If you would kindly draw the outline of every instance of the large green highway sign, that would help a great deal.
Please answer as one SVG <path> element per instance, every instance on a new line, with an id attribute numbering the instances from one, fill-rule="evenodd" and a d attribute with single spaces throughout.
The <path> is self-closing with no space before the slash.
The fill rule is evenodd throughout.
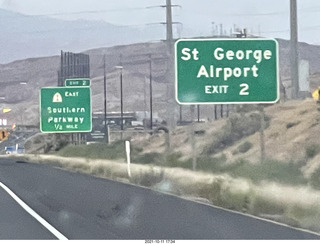
<path id="1" fill-rule="evenodd" d="M 85 132 L 90 132 L 92 129 L 92 120 L 91 97 L 91 92 L 89 87 L 55 87 L 53 88 L 42 88 L 40 92 L 40 128 L 42 132 L 49 133 Z"/>
<path id="2" fill-rule="evenodd" d="M 239 103 L 275 103 L 279 98 L 278 59 L 278 44 L 274 39 L 189 39 L 185 40 L 182 39 L 177 41 L 175 47 L 176 79 L 176 99 L 179 104 L 206 104 Z"/>

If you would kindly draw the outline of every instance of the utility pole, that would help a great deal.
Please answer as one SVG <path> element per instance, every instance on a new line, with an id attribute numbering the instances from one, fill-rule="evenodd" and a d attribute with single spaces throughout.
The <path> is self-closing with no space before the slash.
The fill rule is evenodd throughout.
<path id="1" fill-rule="evenodd" d="M 121 115 L 121 130 L 122 132 L 124 128 L 123 127 L 123 74 L 122 70 L 123 70 L 121 67 L 120 74 L 120 98 L 121 102 L 120 100 L 121 105 L 120 103 Z"/>
<path id="2" fill-rule="evenodd" d="M 265 125 L 265 115 L 264 106 L 262 103 L 259 107 L 260 121 L 260 161 L 262 165 L 265 161 L 266 154 L 265 151 L 265 137 L 264 133 Z"/>
<path id="3" fill-rule="evenodd" d="M 197 161 L 196 150 L 195 133 L 195 124 L 194 120 L 195 110 L 195 105 L 191 105 L 190 107 L 191 119 L 190 132 L 191 142 L 192 160 L 192 167 L 193 171 L 195 171 L 197 167 Z"/>
<path id="4" fill-rule="evenodd" d="M 124 127 L 123 122 L 123 71 L 124 67 L 122 65 L 122 55 L 120 55 L 120 65 L 116 66 L 115 67 L 115 68 L 120 70 L 120 119 L 121 135 L 121 139 L 122 141 Z"/>
<path id="5" fill-rule="evenodd" d="M 149 70 L 150 74 L 148 75 L 150 75 L 149 80 L 150 78 L 150 88 L 149 86 L 150 90 L 150 128 L 152 131 L 153 127 L 153 118 L 152 103 L 152 63 L 151 54 L 149 54 Z"/>
<path id="6" fill-rule="evenodd" d="M 166 0 L 166 26 L 167 30 L 166 39 L 168 41 L 169 45 L 172 43 L 173 39 L 172 21 L 172 11 L 171 6 L 172 8 L 171 1 L 172 0 Z"/>
<path id="7" fill-rule="evenodd" d="M 182 7 L 179 5 L 172 5 L 171 0 L 166 0 L 166 5 L 154 6 L 155 7 L 160 7 L 166 9 L 166 22 L 161 22 L 160 24 L 166 24 L 166 40 L 167 56 L 168 60 L 167 65 L 166 79 L 167 87 L 167 100 L 168 104 L 167 106 L 166 119 L 168 126 L 169 131 L 175 128 L 178 117 L 175 116 L 179 114 L 178 107 L 175 102 L 174 87 L 174 47 L 173 28 L 173 24 L 182 24 L 179 22 L 172 22 L 172 7 Z"/>
<path id="8" fill-rule="evenodd" d="M 167 76 L 167 90 L 168 100 L 167 111 L 168 119 L 167 119 L 169 130 L 170 131 L 175 128 L 175 114 L 174 93 L 174 67 L 173 69 L 174 62 L 173 41 L 172 17 L 172 9 L 171 0 L 166 0 L 166 33 L 167 53 L 168 57 Z"/>
<path id="9" fill-rule="evenodd" d="M 168 151 L 169 154 L 170 146 L 170 132 L 175 128 L 177 119 L 175 117 L 178 113 L 178 109 L 175 102 L 174 90 L 174 54 L 173 31 L 173 27 L 172 29 L 173 24 L 180 24 L 182 23 L 172 21 L 172 7 L 181 7 L 178 5 L 172 5 L 171 0 L 167 0 L 165 5 L 156 6 L 159 7 L 166 8 L 166 22 L 162 23 L 166 25 L 166 38 L 167 56 L 168 60 L 167 65 L 166 79 L 167 85 L 167 106 L 166 119 L 169 131 L 167 134 L 168 138 L 166 145 L 167 145 Z"/>
<path id="10" fill-rule="evenodd" d="M 123 122 L 123 71 L 122 60 L 122 56 L 120 53 L 120 66 L 118 66 L 116 67 L 120 69 L 120 110 L 121 116 L 120 114 L 121 119 L 120 123 L 121 127 L 121 141 L 123 137 L 123 131 L 124 127 Z"/>
<path id="11" fill-rule="evenodd" d="M 107 122 L 107 104 L 106 87 L 106 55 L 104 55 L 104 125 L 105 137 L 106 143 L 109 143 L 109 136 Z"/>
<path id="12" fill-rule="evenodd" d="M 298 41 L 297 20 L 297 4 L 296 0 L 290 0 L 290 31 L 291 35 L 290 42 L 290 50 L 291 70 L 292 90 L 292 99 L 296 99 L 298 98 L 299 86 L 299 70 L 298 61 L 299 57 L 298 50 Z"/>
<path id="13" fill-rule="evenodd" d="M 166 115 L 167 113 L 167 118 L 166 118 L 169 131 L 166 133 L 167 137 L 166 141 L 167 155 L 169 155 L 171 151 L 171 137 L 170 132 L 174 129 L 175 125 L 174 124 L 175 122 L 174 118 L 175 110 L 173 98 L 174 97 L 173 86 L 173 77 L 174 79 L 173 67 L 172 67 L 174 63 L 173 56 L 173 42 L 172 21 L 171 0 L 166 0 L 166 36 L 167 54 L 168 58 L 167 69 L 167 73 L 166 77 L 167 83 L 167 110 Z"/>

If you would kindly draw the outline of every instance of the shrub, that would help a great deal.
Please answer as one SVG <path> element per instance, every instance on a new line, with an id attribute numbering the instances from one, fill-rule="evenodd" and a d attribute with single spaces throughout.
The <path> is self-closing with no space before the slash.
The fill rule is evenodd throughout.
<path id="1" fill-rule="evenodd" d="M 232 144 L 234 140 L 233 137 L 231 124 L 229 123 L 228 123 L 222 128 L 223 129 L 216 134 L 215 135 L 213 141 L 208 145 L 206 147 L 203 151 L 203 154 L 210 155 L 214 154 L 218 152 L 227 146 Z"/>
<path id="2" fill-rule="evenodd" d="M 250 195 L 249 197 L 248 193 L 240 192 L 238 193 L 227 190 L 228 191 L 225 191 L 222 197 L 223 203 L 223 207 L 229 209 L 242 212 L 248 212 L 250 203 Z"/>
<path id="3" fill-rule="evenodd" d="M 320 167 L 316 169 L 311 175 L 309 180 L 309 184 L 314 188 L 318 190 L 320 190 Z"/>
<path id="4" fill-rule="evenodd" d="M 309 160 L 310 159 L 314 157 L 318 154 L 320 150 L 320 146 L 317 144 L 312 144 L 307 146 L 306 146 L 305 150 L 306 156 Z"/>
<path id="5" fill-rule="evenodd" d="M 234 114 L 229 117 L 225 126 L 223 126 L 221 130 L 215 135 L 213 140 L 211 144 L 206 147 L 203 151 L 204 154 L 210 155 L 216 153 L 220 151 L 226 147 L 232 145 L 236 141 L 241 139 L 244 137 L 251 135 L 260 130 L 261 125 L 261 121 L 260 114 L 255 112 L 248 114 L 244 115 Z M 270 118 L 267 116 L 265 116 L 265 123 L 267 128 L 269 126 Z"/>
<path id="6" fill-rule="evenodd" d="M 286 209 L 285 216 L 285 222 L 293 226 L 301 228 L 303 225 L 305 229 L 306 228 L 319 232 L 320 229 L 319 224 L 319 207 L 315 205 L 311 206 L 305 206 L 301 205 L 293 204 Z"/>
<path id="7" fill-rule="evenodd" d="M 143 164 L 158 164 L 162 163 L 164 159 L 162 155 L 162 154 L 156 152 L 153 152 L 149 153 L 145 153 L 141 155 L 137 155 L 132 158 L 132 161 L 136 163 Z"/>
<path id="8" fill-rule="evenodd" d="M 184 164 L 186 163 L 180 160 L 181 156 L 182 158 L 182 153 L 176 152 L 174 153 L 172 153 L 167 156 L 165 162 L 164 161 L 164 166 L 173 167 L 181 167 L 185 168 L 188 166 Z"/>
<path id="9" fill-rule="evenodd" d="M 133 176 L 130 180 L 131 182 L 142 186 L 149 187 L 150 187 L 157 184 L 163 180 L 164 178 L 164 171 L 162 170 L 157 170 L 153 168 L 150 168 L 150 169 L 144 172 L 140 171 L 140 174 L 136 176 Z"/>
<path id="10" fill-rule="evenodd" d="M 301 121 L 297 122 L 289 122 L 286 126 L 287 130 L 288 129 L 299 124 L 300 122 Z"/>
<path id="11" fill-rule="evenodd" d="M 55 151 L 58 151 L 67 146 L 69 143 L 67 140 L 58 140 L 56 146 Z"/>
<path id="12" fill-rule="evenodd" d="M 286 207 L 285 205 L 274 201 L 271 199 L 267 199 L 263 197 L 259 196 L 255 196 L 252 204 L 251 213 L 255 215 L 267 214 L 270 215 L 280 215 L 284 214 Z"/>
<path id="13" fill-rule="evenodd" d="M 240 153 L 245 153 L 251 149 L 253 145 L 253 144 L 247 141 L 238 146 L 238 148 L 237 148 Z"/>
<path id="14" fill-rule="evenodd" d="M 227 159 L 225 154 L 220 155 L 222 156 L 212 157 L 199 157 L 197 160 L 197 170 L 213 172 L 214 173 L 220 172 L 223 167 L 223 165 L 226 161 L 226 159 Z"/>

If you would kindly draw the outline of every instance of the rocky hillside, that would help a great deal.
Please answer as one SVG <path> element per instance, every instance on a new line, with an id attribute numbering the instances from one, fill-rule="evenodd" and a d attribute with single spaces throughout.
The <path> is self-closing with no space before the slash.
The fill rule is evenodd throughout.
<path id="1" fill-rule="evenodd" d="M 116 46 L 109 48 L 102 48 L 85 51 L 90 57 L 93 103 L 93 111 L 101 111 L 103 108 L 103 74 L 104 54 L 106 58 L 107 90 L 107 101 L 108 111 L 120 111 L 120 86 L 119 82 L 120 70 L 114 67 L 121 64 L 123 67 L 123 79 L 124 111 L 140 111 L 149 110 L 149 79 L 150 75 L 149 64 L 149 54 L 151 54 L 152 62 L 153 100 L 153 111 L 157 113 L 162 117 L 166 115 L 167 100 L 167 95 L 171 88 L 169 87 L 165 78 L 168 64 L 166 48 L 164 42 L 157 42 L 153 43 L 142 43 L 130 45 Z M 36 125 L 39 121 L 38 109 L 39 103 L 39 91 L 41 87 L 56 86 L 58 78 L 57 72 L 60 64 L 60 59 L 58 55 L 49 57 L 25 59 L 6 64 L 0 65 L 0 83 L 1 87 L 0 94 L 1 100 L 0 109 L 7 108 L 12 108 L 11 114 L 6 115 L 11 120 L 19 124 L 23 124 Z M 320 71 L 320 62 L 318 58 L 320 55 L 320 46 L 316 46 L 300 43 L 299 49 L 301 58 L 309 61 L 310 65 L 311 82 L 310 89 L 311 91 L 320 85 L 319 75 Z M 289 42 L 284 40 L 278 40 L 280 49 L 280 75 L 281 81 L 287 89 L 287 95 L 290 94 L 289 47 Z M 213 119 L 213 105 L 201 106 L 201 119 Z M 183 119 L 188 119 L 189 111 L 187 107 L 182 107 Z"/>
<path id="2" fill-rule="evenodd" d="M 306 163 L 307 169 L 309 165 L 318 165 L 319 157 L 317 156 L 320 151 L 320 142 L 318 134 L 320 130 L 320 105 L 312 99 L 295 101 L 288 101 L 265 107 L 266 128 L 264 131 L 264 144 L 265 158 L 286 162 Z M 253 105 L 247 112 L 243 109 L 238 112 L 234 111 L 230 113 L 229 118 L 225 118 L 205 123 L 194 123 L 195 144 L 194 151 L 197 158 L 207 157 L 220 158 L 229 163 L 242 159 L 248 160 L 253 163 L 260 163 L 261 157 L 261 152 L 260 113 Z M 191 128 L 181 126 L 176 129 L 170 138 L 171 142 L 171 153 L 176 153 L 182 156 L 182 159 L 187 159 L 192 157 L 192 149 Z M 133 143 L 142 147 L 144 153 L 165 153 L 167 149 L 165 148 L 166 135 L 161 133 L 150 136 L 147 140 L 146 136 L 135 137 Z"/>

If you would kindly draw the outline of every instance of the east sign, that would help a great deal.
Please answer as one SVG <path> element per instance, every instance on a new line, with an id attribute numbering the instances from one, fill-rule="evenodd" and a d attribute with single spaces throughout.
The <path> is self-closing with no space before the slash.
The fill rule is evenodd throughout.
<path id="1" fill-rule="evenodd" d="M 176 99 L 179 104 L 213 104 L 254 103 L 274 103 L 278 101 L 279 97 L 278 58 L 278 45 L 276 40 L 271 39 L 184 39 L 177 41 L 175 45 L 175 53 Z"/>
<path id="2" fill-rule="evenodd" d="M 92 129 L 92 119 L 91 96 L 91 91 L 89 87 L 54 87 L 52 88 L 42 88 L 40 91 L 40 128 L 42 132 L 51 133 L 83 132 L 90 132 Z"/>

